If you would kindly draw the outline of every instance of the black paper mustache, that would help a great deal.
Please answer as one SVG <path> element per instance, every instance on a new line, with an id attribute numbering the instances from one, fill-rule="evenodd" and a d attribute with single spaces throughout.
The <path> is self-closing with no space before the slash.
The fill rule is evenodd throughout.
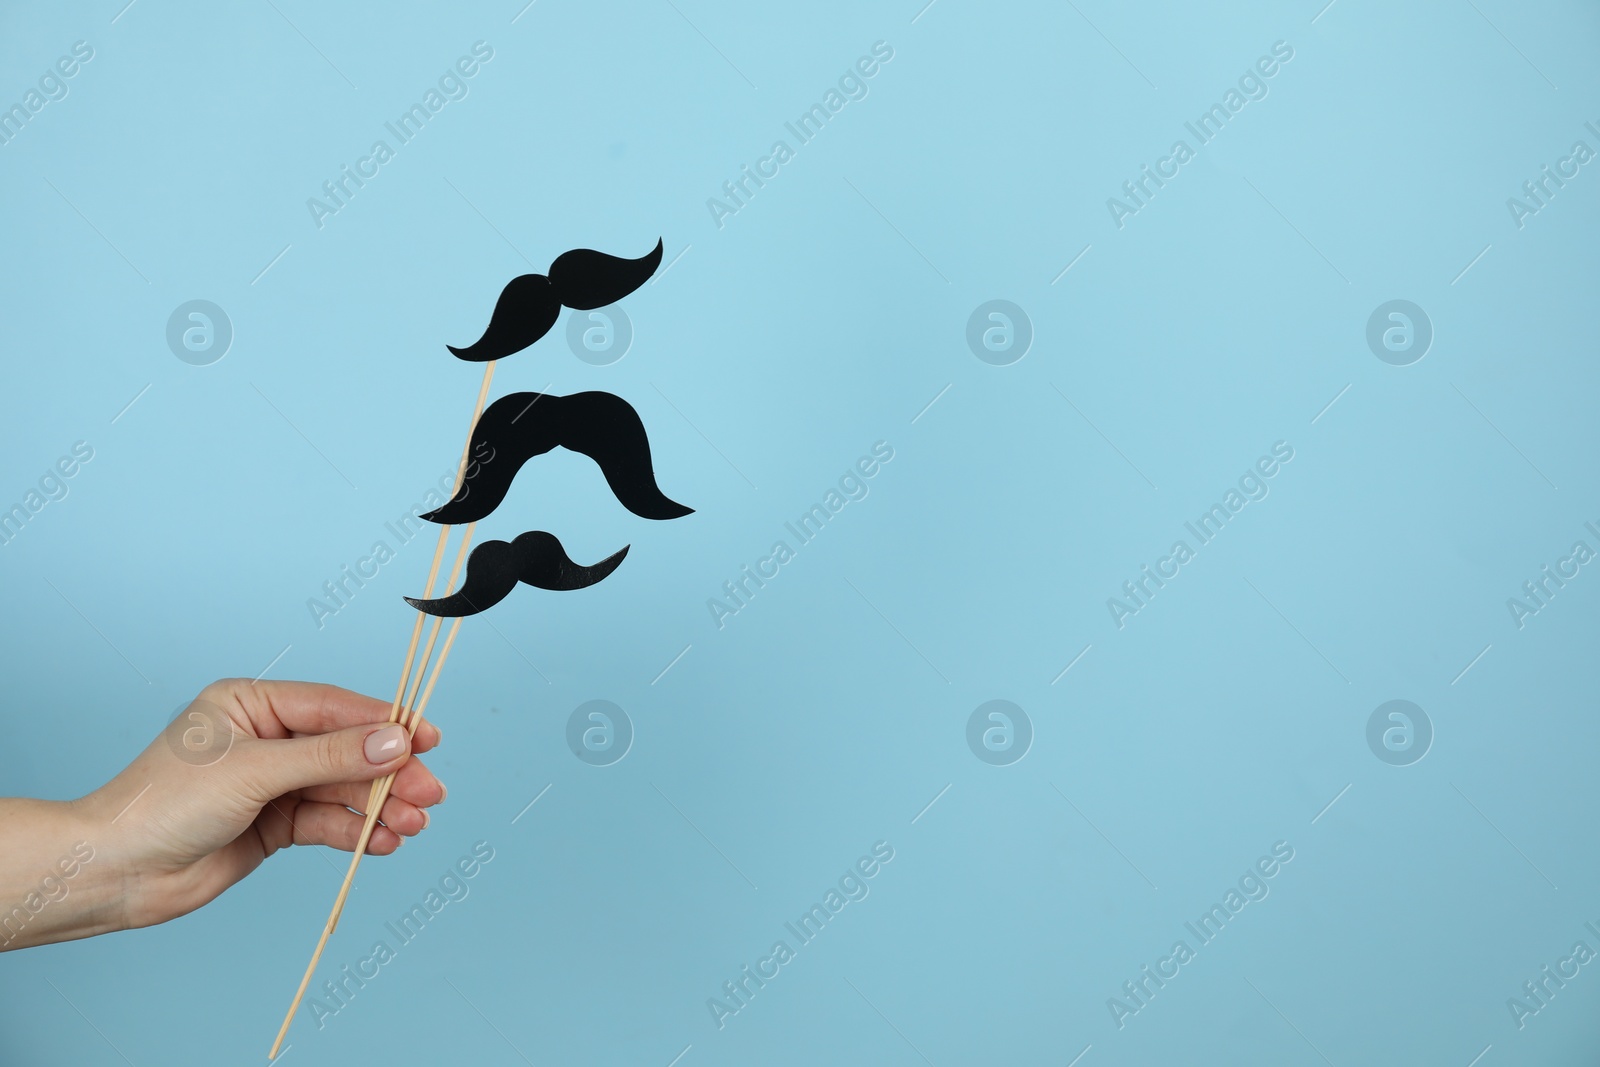
<path id="1" fill-rule="evenodd" d="M 595 459 L 618 501 L 632 513 L 649 519 L 670 519 L 690 514 L 693 510 L 666 497 L 656 484 L 647 434 L 635 409 L 621 398 L 607 392 L 589 391 L 561 396 L 531 392 L 509 393 L 485 409 L 471 436 L 471 454 L 480 455 L 485 444 L 492 450 L 493 461 L 480 463 L 449 503 L 420 517 L 431 522 L 453 525 L 476 521 L 490 514 L 506 496 L 517 473 L 529 459 L 562 446 Z"/>
<path id="2" fill-rule="evenodd" d="M 477 342 L 464 348 L 447 346 L 453 354 L 464 361 L 485 362 L 509 356 L 538 341 L 555 324 L 563 306 L 577 310 L 593 310 L 629 296 L 651 277 L 662 260 L 663 246 L 660 240 L 652 252 L 638 259 L 625 259 L 589 249 L 576 249 L 561 254 L 551 264 L 548 275 L 530 274 L 514 278 L 502 291 L 485 332 Z"/>
<path id="3" fill-rule="evenodd" d="M 555 591 L 575 590 L 596 584 L 614 571 L 629 551 L 628 546 L 591 566 L 582 566 L 571 561 L 557 537 L 542 531 L 530 531 L 520 535 L 511 542 L 489 540 L 474 548 L 467 559 L 466 577 L 459 591 L 449 596 L 433 599 L 405 598 L 414 608 L 429 615 L 454 618 L 476 614 L 500 602 L 521 582 L 537 588 Z"/>

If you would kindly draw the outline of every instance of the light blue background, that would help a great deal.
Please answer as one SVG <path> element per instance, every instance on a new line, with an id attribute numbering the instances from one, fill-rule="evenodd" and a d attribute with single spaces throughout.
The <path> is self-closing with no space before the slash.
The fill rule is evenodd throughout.
<path id="1" fill-rule="evenodd" d="M 395 857 L 367 862 L 317 982 L 356 962 L 475 840 L 496 850 L 470 889 L 321 1030 L 303 1009 L 284 1063 L 713 1064 L 1439 1064 L 1589 1064 L 1600 1047 L 1600 976 L 1589 966 L 1520 1031 L 1505 1002 L 1600 920 L 1595 824 L 1597 578 L 1587 569 L 1520 630 L 1505 603 L 1600 521 L 1592 318 L 1600 176 L 1591 164 L 1520 230 L 1505 202 L 1600 120 L 1593 5 L 1464 0 L 1214 5 L 823 3 L 788 8 L 703 1 L 326 7 L 293 0 L 208 6 L 119 1 L 0 14 L 0 105 L 9 105 L 79 39 L 95 56 L 0 153 L 6 379 L 0 502 L 9 507 L 78 439 L 95 457 L 0 555 L 8 607 L 3 792 L 66 799 L 104 783 L 207 681 L 262 672 L 391 694 L 433 538 L 415 541 L 320 629 L 305 605 L 455 462 L 480 374 L 443 350 L 476 339 L 503 283 L 576 246 L 638 256 L 662 236 L 671 267 L 623 303 L 637 335 L 624 360 L 599 368 L 574 358 L 561 329 L 498 367 L 494 390 L 615 391 L 641 411 L 664 490 L 697 514 L 661 524 L 627 514 L 586 459 L 564 451 L 530 464 L 480 537 L 551 529 L 583 563 L 633 545 L 615 576 L 583 594 L 517 593 L 463 630 L 431 710 L 447 739 L 430 763 L 452 787 L 430 830 Z M 281 857 L 202 912 L 163 927 L 0 956 L 0 1049 L 15 1064 L 235 1064 L 262 1060 L 343 872 L 343 856 L 309 847 Z M 705 1003 L 879 839 L 896 851 L 870 888 L 720 1031 Z M 1107 1002 L 1280 839 L 1296 856 L 1226 930 L 1119 1031 Z M 1295 456 L 1225 531 L 1119 631 L 1105 604 L 1280 439 Z M 1105 204 L 1281 39 L 1295 54 L 1199 157 L 1119 230 Z M 880 439 L 895 459 L 720 631 L 706 604 Z M 305 204 L 480 39 L 495 58 L 320 230 Z M 705 204 L 881 39 L 895 55 L 817 137 L 719 229 Z M 591 768 L 565 747 L 567 715 L 593 697 L 622 705 L 638 734 L 621 763 Z M 1368 314 L 1395 297 L 1426 308 L 1437 334 L 1424 360 L 1394 368 L 1366 348 Z M 1020 363 L 990 367 L 965 346 L 968 314 L 996 297 L 1022 305 L 1037 335 Z M 1422 762 L 1390 767 L 1366 747 L 1368 714 L 1396 697 L 1422 705 L 1437 734 Z M 187 366 L 165 346 L 167 315 L 190 298 L 226 308 L 236 337 L 220 363 Z M 994 768 L 966 748 L 967 716 L 995 697 L 1024 707 L 1036 736 L 1021 762 Z"/>

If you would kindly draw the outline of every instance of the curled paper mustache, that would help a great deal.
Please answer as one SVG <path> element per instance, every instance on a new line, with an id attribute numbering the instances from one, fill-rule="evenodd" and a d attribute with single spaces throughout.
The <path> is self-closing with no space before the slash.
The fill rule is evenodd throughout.
<path id="1" fill-rule="evenodd" d="M 647 434 L 635 409 L 620 397 L 596 390 L 561 396 L 531 392 L 511 393 L 488 406 L 471 434 L 470 452 L 481 456 L 486 445 L 494 461 L 478 463 L 449 503 L 420 517 L 432 522 L 453 525 L 476 521 L 490 514 L 506 496 L 517 473 L 529 459 L 562 446 L 595 459 L 618 501 L 632 513 L 649 519 L 669 519 L 691 514 L 693 510 L 666 497 L 656 484 Z"/>
<path id="2" fill-rule="evenodd" d="M 589 249 L 576 249 L 561 254 L 552 263 L 547 274 L 528 274 L 513 279 L 502 291 L 485 332 L 477 342 L 464 348 L 447 346 L 454 356 L 469 362 L 485 362 L 509 356 L 538 341 L 555 324 L 563 306 L 577 310 L 590 310 L 608 305 L 631 294 L 653 275 L 662 260 L 663 246 L 660 240 L 653 251 L 638 259 L 625 259 Z"/>
<path id="3" fill-rule="evenodd" d="M 628 546 L 591 566 L 582 566 L 571 561 L 557 537 L 542 531 L 530 531 L 520 535 L 511 542 L 489 540 L 474 548 L 467 559 L 466 577 L 459 592 L 437 599 L 405 598 L 414 608 L 429 615 L 454 618 L 476 614 L 500 602 L 521 582 L 539 588 L 555 591 L 575 590 L 596 584 L 612 573 L 628 553 Z"/>

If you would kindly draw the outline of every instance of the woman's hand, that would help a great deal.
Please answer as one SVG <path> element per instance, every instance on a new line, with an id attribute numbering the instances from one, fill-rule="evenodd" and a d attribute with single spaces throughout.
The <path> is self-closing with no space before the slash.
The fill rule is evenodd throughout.
<path id="1" fill-rule="evenodd" d="M 368 845 L 368 853 L 387 856 L 428 824 L 427 808 L 444 800 L 445 788 L 411 752 L 426 752 L 439 742 L 439 730 L 425 721 L 409 741 L 404 728 L 387 723 L 391 703 L 323 684 L 231 679 L 209 685 L 129 766 L 103 787 L 76 802 L 0 799 L 0 948 L 16 948 L 160 923 L 203 906 L 254 870 L 267 856 L 291 844 L 320 844 L 354 852 L 362 828 L 372 780 L 400 770 Z"/>

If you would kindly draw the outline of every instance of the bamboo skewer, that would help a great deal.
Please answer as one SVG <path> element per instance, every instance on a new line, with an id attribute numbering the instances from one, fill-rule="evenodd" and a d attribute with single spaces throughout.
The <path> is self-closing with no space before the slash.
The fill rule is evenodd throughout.
<path id="1" fill-rule="evenodd" d="M 405 725 L 413 737 L 460 626 L 460 617 L 455 619 L 419 703 L 416 695 L 442 625 L 442 619 L 436 618 L 420 664 L 415 659 L 426 615 L 418 611 L 404 665 L 387 721 Z M 277 1056 L 330 937 L 339 920 L 357 870 L 378 821 L 378 815 L 391 790 L 397 771 L 372 784 L 363 828 L 343 882 L 310 961 L 268 1056 L 271 1060 Z M 468 464 L 472 433 L 485 406 L 495 365 L 493 360 L 487 362 L 451 496 L 460 490 Z M 432 597 L 451 527 L 442 525 L 423 595 L 424 599 Z M 468 524 L 447 587 L 447 596 L 453 590 L 464 562 L 475 524 Z M 407 685 L 411 683 L 411 700 L 404 699 Z"/>
<path id="2" fill-rule="evenodd" d="M 397 771 L 374 781 L 369 797 L 365 823 L 346 878 L 345 887 L 353 880 L 354 871 L 364 854 L 384 803 L 391 790 Z M 414 737 L 416 726 L 420 723 L 423 707 L 417 701 L 417 694 L 428 671 L 429 664 L 442 624 L 442 618 L 436 617 L 426 646 L 417 666 L 410 699 L 401 710 L 398 722 L 405 727 L 409 713 L 410 721 L 408 736 Z M 454 590 L 467 555 L 476 522 L 467 524 L 445 591 L 447 596 Z M 345 896 L 342 890 L 330 916 L 330 921 L 335 929 L 342 912 Z M 432 677 L 436 678 L 444 657 L 442 653 Z M 431 680 L 423 698 L 424 704 L 432 688 Z"/>

